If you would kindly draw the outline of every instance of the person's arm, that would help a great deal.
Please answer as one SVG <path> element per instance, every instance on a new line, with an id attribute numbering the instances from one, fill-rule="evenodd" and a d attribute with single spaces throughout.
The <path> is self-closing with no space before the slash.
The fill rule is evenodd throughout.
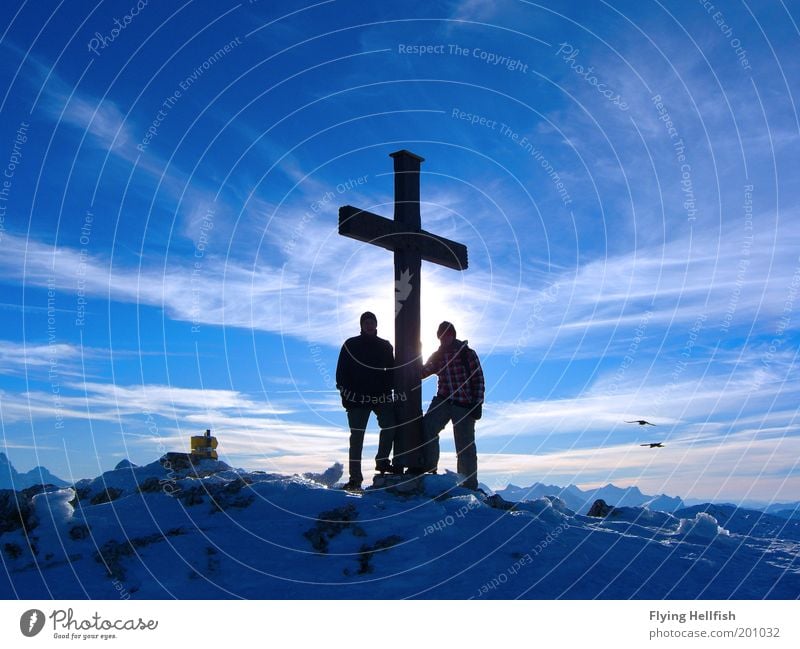
<path id="1" fill-rule="evenodd" d="M 386 380 L 385 384 L 389 392 L 395 389 L 395 362 L 392 344 L 387 342 L 383 364 L 386 375 Z"/>
<path id="2" fill-rule="evenodd" d="M 347 348 L 346 344 L 344 344 L 341 349 L 338 359 L 336 371 L 336 388 L 340 390 L 340 391 L 351 384 L 351 355 Z"/>
<path id="3" fill-rule="evenodd" d="M 441 368 L 441 355 L 438 351 L 433 353 L 425 364 L 421 367 L 421 379 L 424 379 L 433 374 L 436 374 Z"/>
<path id="4" fill-rule="evenodd" d="M 473 402 L 481 404 L 484 402 L 485 390 L 485 380 L 481 365 L 477 353 L 472 350 L 472 352 L 469 356 L 470 363 L 471 383 Z"/>

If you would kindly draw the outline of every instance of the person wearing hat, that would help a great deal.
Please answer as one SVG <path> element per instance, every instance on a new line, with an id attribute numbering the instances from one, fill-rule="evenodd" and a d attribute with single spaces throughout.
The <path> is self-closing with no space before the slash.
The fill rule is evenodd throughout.
<path id="1" fill-rule="evenodd" d="M 349 451 L 349 481 L 344 488 L 350 490 L 360 490 L 363 479 L 361 464 L 364 437 L 370 413 L 376 414 L 380 430 L 378 452 L 376 458 L 376 470 L 382 472 L 394 472 L 389 457 L 393 447 L 396 423 L 394 413 L 393 384 L 394 357 L 392 344 L 377 336 L 377 317 L 371 312 L 367 311 L 360 316 L 360 335 L 347 339 L 341 348 L 336 371 L 336 387 L 340 392 L 343 406 L 346 410 L 350 430 Z"/>
<path id="2" fill-rule="evenodd" d="M 436 471 L 439 459 L 439 434 L 449 422 L 453 422 L 454 437 L 457 456 L 457 472 L 465 477 L 462 486 L 474 490 L 478 488 L 477 471 L 477 454 L 475 444 L 475 421 L 481 417 L 485 388 L 483 372 L 477 353 L 468 346 L 467 342 L 456 339 L 456 330 L 452 323 L 445 321 L 440 324 L 436 333 L 441 345 L 422 367 L 422 379 L 436 373 L 438 377 L 438 390 L 423 418 L 423 446 L 424 466 L 427 471 Z"/>

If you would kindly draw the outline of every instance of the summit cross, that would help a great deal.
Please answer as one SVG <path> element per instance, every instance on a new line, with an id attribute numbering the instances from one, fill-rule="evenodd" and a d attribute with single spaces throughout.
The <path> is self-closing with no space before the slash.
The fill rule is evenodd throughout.
<path id="1" fill-rule="evenodd" d="M 466 246 L 421 229 L 420 198 L 420 169 L 423 158 L 404 149 L 390 154 L 394 161 L 394 177 L 395 199 L 393 220 L 350 206 L 344 206 L 339 209 L 338 234 L 390 250 L 394 253 L 395 321 L 395 392 L 400 397 L 397 403 L 397 425 L 393 463 L 413 471 L 423 469 L 422 446 L 421 358 L 420 321 L 421 287 L 420 276 L 422 259 L 456 270 L 465 270 L 469 264 Z"/>

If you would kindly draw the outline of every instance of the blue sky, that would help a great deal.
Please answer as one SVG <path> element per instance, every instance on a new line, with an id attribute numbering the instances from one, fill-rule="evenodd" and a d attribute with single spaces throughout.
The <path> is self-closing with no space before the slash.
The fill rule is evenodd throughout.
<path id="1" fill-rule="evenodd" d="M 5 3 L 2 8 L 0 88 L 0 307 L 0 405 L 4 450 L 20 471 L 41 464 L 68 479 L 95 475 L 127 457 L 140 464 L 188 446 L 188 436 L 213 428 L 224 460 L 236 466 L 284 472 L 317 470 L 346 459 L 347 433 L 333 378 L 338 350 L 366 308 L 378 313 L 380 334 L 393 340 L 392 262 L 390 253 L 337 235 L 337 208 L 348 203 L 391 217 L 393 194 L 391 152 L 405 148 L 425 157 L 421 179 L 423 228 L 468 245 L 471 267 L 464 273 L 423 265 L 423 352 L 434 350 L 436 324 L 446 317 L 482 356 L 488 400 L 477 430 L 480 478 L 492 487 L 531 482 L 636 485 L 646 492 L 722 500 L 795 500 L 800 492 L 797 362 L 800 273 L 797 182 L 800 127 L 794 89 L 799 87 L 800 6 L 795 2 L 575 3 L 488 2 L 150 3 Z M 443 468 L 455 469 L 450 429 L 443 432 Z M 658 424 L 646 429 L 623 422 L 641 417 Z M 374 424 L 364 456 L 372 457 L 377 439 Z M 638 444 L 661 440 L 666 448 L 651 451 Z M 426 402 L 436 387 L 432 379 L 424 385 Z"/>

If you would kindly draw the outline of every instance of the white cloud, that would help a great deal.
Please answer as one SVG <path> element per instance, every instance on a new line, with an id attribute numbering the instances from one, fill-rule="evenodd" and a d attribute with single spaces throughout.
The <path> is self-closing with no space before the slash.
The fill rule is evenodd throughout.
<path id="1" fill-rule="evenodd" d="M 52 367 L 60 371 L 64 371 L 64 364 L 68 363 L 72 368 L 72 363 L 80 358 L 81 350 L 77 347 L 65 343 L 43 344 L 28 344 L 9 341 L 0 341 L 0 374 L 13 375 L 27 375 L 32 372 L 41 372 Z"/>

